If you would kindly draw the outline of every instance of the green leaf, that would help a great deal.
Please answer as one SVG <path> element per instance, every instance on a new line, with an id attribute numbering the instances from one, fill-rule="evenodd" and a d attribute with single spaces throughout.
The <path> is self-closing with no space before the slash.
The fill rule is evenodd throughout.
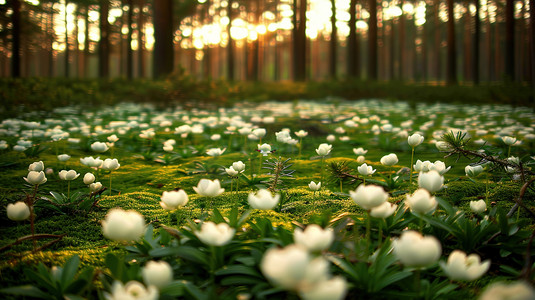
<path id="1" fill-rule="evenodd" d="M 335 256 L 328 255 L 326 258 L 343 271 L 352 279 L 355 281 L 359 281 L 360 277 L 358 273 L 355 269 L 353 265 L 348 262 L 347 261 Z"/>
<path id="2" fill-rule="evenodd" d="M 214 208 L 212 218 L 213 216 L 213 221 L 216 223 L 226 223 L 226 221 L 217 208 Z"/>
<path id="3" fill-rule="evenodd" d="M 160 294 L 163 295 L 167 295 L 175 297 L 179 297 L 184 295 L 184 289 L 185 289 L 184 285 L 184 281 L 174 281 L 160 289 Z"/>
<path id="4" fill-rule="evenodd" d="M 251 277 L 245 276 L 227 276 L 229 277 L 225 277 L 221 280 L 221 284 L 226 286 L 233 285 L 237 285 L 241 286 L 246 285 L 253 285 L 264 282 L 266 280 L 262 278 Z"/>
<path id="5" fill-rule="evenodd" d="M 122 277 L 123 269 L 124 268 L 123 264 L 118 258 L 118 257 L 111 253 L 110 253 L 106 255 L 105 260 L 105 264 L 108 268 L 114 278 L 120 278 Z"/>
<path id="6" fill-rule="evenodd" d="M 166 247 L 154 249 L 148 253 L 153 257 L 158 257 L 173 256 L 175 255 L 186 260 L 188 260 L 194 263 L 198 263 L 206 265 L 209 265 L 209 260 L 208 256 L 196 248 L 188 246 L 181 246 L 177 247 Z"/>
<path id="7" fill-rule="evenodd" d="M 215 274 L 216 276 L 231 275 L 244 275 L 261 278 L 263 277 L 252 267 L 250 267 L 242 265 L 230 265 L 232 266 L 225 267 L 222 269 L 216 271 Z"/>
<path id="8" fill-rule="evenodd" d="M 185 289 L 194 299 L 201 300 L 208 300 L 208 296 L 203 293 L 198 287 L 193 284 L 189 282 L 185 282 L 184 285 Z"/>
<path id="9" fill-rule="evenodd" d="M 74 255 L 65 263 L 63 267 L 63 271 L 61 277 L 61 287 L 66 288 L 71 281 L 75 279 L 74 278 L 78 269 L 80 261 L 80 259 L 78 255 Z"/>
<path id="10" fill-rule="evenodd" d="M 43 299 L 53 299 L 53 297 L 37 288 L 37 287 L 30 285 L 25 285 L 23 286 L 13 287 L 2 289 L 0 291 L 2 293 L 17 295 L 24 296 L 33 297 Z"/>

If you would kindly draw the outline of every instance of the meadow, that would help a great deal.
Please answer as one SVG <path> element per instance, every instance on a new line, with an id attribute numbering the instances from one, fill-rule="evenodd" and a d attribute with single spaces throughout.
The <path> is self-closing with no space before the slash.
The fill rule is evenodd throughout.
<path id="1" fill-rule="evenodd" d="M 479 105 L 403 102 L 375 99 L 348 101 L 334 97 L 317 100 L 296 100 L 289 102 L 238 102 L 219 108 L 190 103 L 163 108 L 147 104 L 122 103 L 114 105 L 57 107 L 51 111 L 34 110 L 1 120 L 0 127 L 0 206 L 6 209 L 0 216 L 0 292 L 5 296 L 50 299 L 359 299 L 505 299 L 513 293 L 520 299 L 535 299 L 533 268 L 534 210 L 535 115 L 531 108 L 506 105 Z"/>

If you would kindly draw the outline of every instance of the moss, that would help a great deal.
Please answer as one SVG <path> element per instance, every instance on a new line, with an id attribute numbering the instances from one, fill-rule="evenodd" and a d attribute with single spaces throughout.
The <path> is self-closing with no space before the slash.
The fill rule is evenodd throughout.
<path id="1" fill-rule="evenodd" d="M 444 189 L 437 193 L 437 196 L 441 197 L 446 200 L 453 204 L 458 204 L 461 202 L 466 201 L 466 197 L 474 197 L 480 195 L 484 195 L 485 191 L 485 184 L 480 182 L 476 182 L 465 180 L 460 180 L 456 181 L 452 181 L 447 183 L 447 188 Z"/>

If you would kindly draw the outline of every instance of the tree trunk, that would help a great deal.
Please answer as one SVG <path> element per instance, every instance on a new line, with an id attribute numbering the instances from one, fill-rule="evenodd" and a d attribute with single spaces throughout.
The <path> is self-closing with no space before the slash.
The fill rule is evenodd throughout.
<path id="1" fill-rule="evenodd" d="M 357 4 L 357 0 L 351 0 L 350 3 L 349 13 L 350 13 L 349 27 L 350 31 L 347 43 L 347 56 L 348 66 L 347 73 L 348 77 L 358 78 L 358 68 L 359 52 L 357 38 L 357 32 L 356 28 L 357 16 L 356 8 Z"/>
<path id="2" fill-rule="evenodd" d="M 234 45 L 234 41 L 232 37 L 231 36 L 231 31 L 233 16 L 233 11 L 232 7 L 234 0 L 228 0 L 227 9 L 227 14 L 229 19 L 229 23 L 227 27 L 227 31 L 229 42 L 228 40 L 227 51 L 227 79 L 231 81 L 235 80 L 235 66 Z"/>
<path id="3" fill-rule="evenodd" d="M 337 76 L 337 61 L 336 57 L 338 37 L 337 38 L 336 15 L 336 0 L 331 0 L 332 11 L 331 22 L 331 28 L 332 28 L 329 46 L 329 74 L 330 78 L 335 79 Z M 351 27 L 351 17 L 350 19 L 350 29 Z M 348 59 L 349 64 L 351 64 L 349 61 Z M 350 12 L 351 14 L 351 9 Z"/>
<path id="4" fill-rule="evenodd" d="M 505 59 L 505 72 L 506 80 L 515 81 L 515 52 L 514 54 L 515 46 L 515 39 L 514 32 L 515 34 L 514 7 L 514 0 L 506 0 L 505 11 Z"/>
<path id="5" fill-rule="evenodd" d="M 439 9 L 441 0 L 434 0 L 434 33 L 435 31 L 434 40 L 434 45 L 435 55 L 434 59 L 435 63 L 434 69 L 435 68 L 436 81 L 440 81 L 442 78 L 442 63 L 441 46 L 442 34 L 441 25 L 439 17 Z"/>
<path id="6" fill-rule="evenodd" d="M 473 43 L 474 43 L 472 58 L 472 73 L 473 81 L 474 85 L 478 85 L 480 81 L 479 70 L 480 42 L 480 29 L 481 25 L 480 18 L 480 0 L 475 0 L 475 5 L 476 13 L 475 11 L 474 34 L 473 39 L 474 39 Z"/>
<path id="7" fill-rule="evenodd" d="M 398 79 L 403 80 L 404 80 L 404 72 L 406 56 L 405 45 L 405 33 L 406 31 L 405 26 L 406 28 L 405 22 L 406 24 L 404 12 L 402 11 L 402 13 L 399 18 L 399 64 Z M 400 5 L 401 5 L 402 10 L 404 5 L 404 0 L 402 0 Z M 423 31 L 425 36 L 425 26 Z"/>
<path id="8" fill-rule="evenodd" d="M 110 51 L 109 32 L 108 11 L 109 13 L 109 0 L 100 0 L 100 14 L 99 23 L 100 31 L 99 54 L 99 77 L 105 78 L 109 77 L 109 55 Z"/>
<path id="9" fill-rule="evenodd" d="M 139 9 L 137 22 L 138 42 L 138 77 L 142 78 L 145 77 L 145 65 L 144 44 L 144 34 L 143 30 L 144 24 L 144 15 L 143 11 L 144 5 L 144 0 L 138 0 L 138 5 Z"/>
<path id="10" fill-rule="evenodd" d="M 69 49 L 69 45 L 68 24 L 68 12 L 67 14 L 68 1 L 66 0 L 64 4 L 64 17 L 65 37 L 65 41 L 64 62 L 65 65 L 64 68 L 64 73 L 66 78 L 70 78 L 70 70 L 69 55 L 70 57 Z"/>
<path id="11" fill-rule="evenodd" d="M 294 62 L 294 81 L 305 81 L 306 77 L 306 20 L 307 0 L 294 0 L 294 34 L 294 54 L 293 58 Z M 299 5 L 297 8 L 297 1 L 299 1 Z"/>
<path id="12" fill-rule="evenodd" d="M 455 26 L 453 8 L 453 0 L 447 0 L 447 11 L 448 15 L 447 28 L 447 85 L 453 85 L 457 84 L 456 63 L 456 55 L 455 32 Z"/>
<path id="13" fill-rule="evenodd" d="M 11 73 L 12 77 L 21 77 L 21 55 L 20 51 L 21 51 L 20 47 L 21 33 L 21 5 L 20 0 L 12 0 L 12 11 L 13 9 L 12 18 L 12 64 Z"/>
<path id="14" fill-rule="evenodd" d="M 133 0 L 127 0 L 128 9 L 127 18 L 127 23 L 128 29 L 126 45 L 126 76 L 129 80 L 133 78 L 133 52 L 131 44 L 132 44 L 133 18 L 133 8 L 134 10 Z"/>
<path id="15" fill-rule="evenodd" d="M 252 51 L 251 64 L 252 62 L 251 69 L 251 73 L 249 78 L 253 81 L 258 81 L 259 71 L 259 55 L 260 47 L 259 45 L 260 41 L 260 37 L 257 33 L 257 37 L 252 43 Z M 259 24 L 261 16 L 260 1 L 261 0 L 255 0 L 254 3 L 254 12 L 255 24 Z"/>
<path id="16" fill-rule="evenodd" d="M 377 4 L 376 0 L 368 0 L 370 17 L 369 19 L 368 46 L 368 79 L 373 80 L 378 80 L 377 71 L 378 59 L 377 53 L 378 49 L 377 32 L 378 28 L 377 23 Z"/>
<path id="17" fill-rule="evenodd" d="M 154 36 L 155 40 L 153 54 L 153 78 L 158 78 L 172 73 L 174 64 L 173 41 L 173 0 L 155 0 L 153 3 L 153 14 Z"/>

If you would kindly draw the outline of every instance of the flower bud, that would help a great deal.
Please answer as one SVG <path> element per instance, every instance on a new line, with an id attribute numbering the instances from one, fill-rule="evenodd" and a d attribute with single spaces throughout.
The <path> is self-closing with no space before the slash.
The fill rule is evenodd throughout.
<path id="1" fill-rule="evenodd" d="M 30 210 L 27 204 L 21 201 L 19 201 L 13 204 L 11 203 L 7 205 L 7 214 L 8 218 L 14 221 L 19 221 L 26 220 L 30 215 Z"/>
<path id="2" fill-rule="evenodd" d="M 142 274 L 143 280 L 147 286 L 153 285 L 160 289 L 168 284 L 172 281 L 173 277 L 173 272 L 171 267 L 168 262 L 162 261 L 150 261 L 142 268 Z"/>

